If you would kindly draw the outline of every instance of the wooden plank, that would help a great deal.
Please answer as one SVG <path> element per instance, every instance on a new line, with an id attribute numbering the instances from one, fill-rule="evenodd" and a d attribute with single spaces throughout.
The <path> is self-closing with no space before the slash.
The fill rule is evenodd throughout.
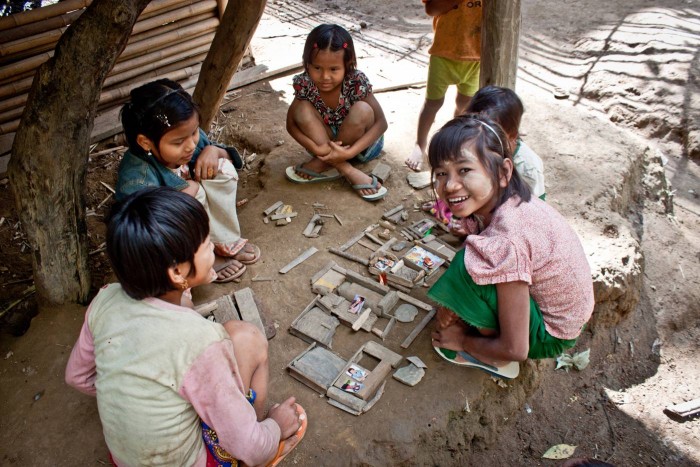
<path id="1" fill-rule="evenodd" d="M 234 295 L 239 312 L 242 320 L 254 324 L 264 335 L 266 334 L 253 293 L 251 289 L 248 287 L 234 292 Z"/>
<path id="2" fill-rule="evenodd" d="M 369 265 L 369 260 L 347 253 L 345 251 L 330 247 L 328 251 L 336 255 L 340 256 L 344 258 L 358 263 L 367 266 Z"/>
<path id="3" fill-rule="evenodd" d="M 263 215 L 268 216 L 275 212 L 278 209 L 284 205 L 282 201 L 277 201 L 277 202 L 273 204 L 263 211 Z"/>
<path id="4" fill-rule="evenodd" d="M 295 267 L 300 264 L 307 259 L 317 252 L 318 252 L 318 249 L 314 247 L 310 247 L 310 248 L 296 258 L 281 269 L 279 271 L 280 274 L 285 274 Z"/>
<path id="5" fill-rule="evenodd" d="M 364 311 L 358 317 L 351 327 L 354 331 L 358 331 L 365 323 L 369 317 L 372 310 L 368 307 L 366 307 Z"/>
<path id="6" fill-rule="evenodd" d="M 367 376 L 365 380 L 361 383 L 365 386 L 357 392 L 357 396 L 365 401 L 372 397 L 377 391 L 379 387 L 385 380 L 391 371 L 392 367 L 387 361 L 381 360 L 376 366 Z"/>
<path id="7" fill-rule="evenodd" d="M 360 274 L 353 271 L 348 270 L 346 273 L 346 279 L 350 281 L 358 284 L 383 295 L 389 293 L 391 289 L 390 288 L 375 281 L 374 279 L 363 276 Z"/>
<path id="8" fill-rule="evenodd" d="M 217 307 L 213 312 L 214 318 L 217 323 L 223 324 L 229 321 L 234 320 L 239 321 L 240 317 L 234 305 L 233 300 L 230 295 L 226 295 L 221 297 L 216 301 Z M 263 334 L 265 334 L 264 328 L 262 330 Z"/>
<path id="9" fill-rule="evenodd" d="M 228 91 L 242 87 L 261 81 L 267 80 L 271 78 L 276 78 L 285 76 L 296 73 L 303 70 L 303 63 L 300 62 L 295 63 L 271 70 L 267 71 L 267 66 L 262 72 L 259 70 L 255 73 L 251 73 L 244 75 L 238 76 L 238 79 L 235 74 L 228 90 Z M 257 68 L 260 66 L 252 67 Z"/>
<path id="10" fill-rule="evenodd" d="M 700 398 L 671 406 L 664 408 L 665 412 L 684 418 L 693 416 L 700 413 Z"/>
<path id="11" fill-rule="evenodd" d="M 401 292 L 398 292 L 398 297 L 402 300 L 424 310 L 429 311 L 433 309 L 433 307 L 411 296 Z"/>
<path id="12" fill-rule="evenodd" d="M 395 352 L 394 352 L 382 345 L 373 341 L 367 341 L 362 348 L 363 352 L 382 361 L 387 362 L 390 366 L 395 368 L 402 361 L 403 357 Z"/>
<path id="13" fill-rule="evenodd" d="M 433 318 L 436 314 L 436 310 L 432 309 L 424 318 L 413 330 L 409 335 L 403 342 L 401 345 L 402 348 L 408 348 L 418 335 L 427 325 Z"/>

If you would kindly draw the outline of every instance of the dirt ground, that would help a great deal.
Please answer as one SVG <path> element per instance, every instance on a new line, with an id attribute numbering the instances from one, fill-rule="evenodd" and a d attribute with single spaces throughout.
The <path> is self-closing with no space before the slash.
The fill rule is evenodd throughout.
<path id="1" fill-rule="evenodd" d="M 522 127 L 526 142 L 544 159 L 548 198 L 577 228 L 609 295 L 597 322 L 583 334 L 575 350 L 591 349 L 591 366 L 580 372 L 555 371 L 553 360 L 523 364 L 520 377 L 503 389 L 481 373 L 448 365 L 431 351 L 426 331 L 402 355 L 417 355 L 428 365 L 427 376 L 413 389 L 391 380 L 383 397 L 371 411 L 357 418 L 339 411 L 285 373 L 285 365 L 307 345 L 286 331 L 291 322 L 313 297 L 307 280 L 331 259 L 358 272 L 363 268 L 326 253 L 400 203 L 409 207 L 430 196 L 427 190 L 416 192 L 406 184 L 402 162 L 411 147 L 424 88 L 412 88 L 377 94 L 390 125 L 383 160 L 394 168 L 387 199 L 374 205 L 363 202 L 342 182 L 311 186 L 292 186 L 283 176 L 284 167 L 304 160 L 303 150 L 285 133 L 284 118 L 291 94 L 290 76 L 250 86 L 229 94 L 215 129 L 217 138 L 237 145 L 251 161 L 241 176 L 240 197 L 250 201 L 238 211 L 245 235 L 263 248 L 263 261 L 250 267 L 240 284 L 211 285 L 194 292 L 198 303 L 249 285 L 271 307 L 279 334 L 270 342 L 272 399 L 279 400 L 294 394 L 309 413 L 310 427 L 306 438 L 286 464 L 321 465 L 560 465 L 540 458 L 550 446 L 562 443 L 577 445 L 575 457 L 594 457 L 618 465 L 700 465 L 700 420 L 674 421 L 662 412 L 666 406 L 700 397 L 700 371 L 696 362 L 700 335 L 700 173 L 698 151 L 700 8 L 695 0 L 604 2 L 544 1 L 524 0 L 517 90 L 527 107 Z M 24 336 L 0 335 L 0 465 L 102 465 L 108 462 L 95 402 L 64 386 L 62 372 L 84 316 L 84 306 L 42 308 Z M 257 62 L 274 68 L 302 48 L 305 29 L 319 22 L 334 20 L 355 31 L 360 66 L 377 88 L 423 80 L 426 72 L 431 25 L 418 1 L 271 1 L 251 45 Z M 31 283 L 30 249 L 18 224 L 7 178 L 0 175 L 0 308 L 20 297 Z M 111 280 L 101 220 L 110 201 L 105 183 L 113 186 L 120 155 L 113 153 L 93 158 L 88 168 L 87 201 L 94 288 Z M 324 203 L 343 223 L 328 222 L 317 240 L 300 236 L 316 202 Z M 294 206 L 299 215 L 288 227 L 262 223 L 261 211 L 279 199 Z M 340 327 L 333 341 L 334 351 L 349 358 L 367 337 Z M 634 266 L 629 282 L 614 283 L 618 276 L 607 276 L 606 253 Z M 310 245 L 320 252 L 283 277 L 276 272 Z M 414 325 L 399 325 L 384 344 L 395 351 Z M 452 93 L 438 116 L 438 124 L 450 118 Z M 571 96 L 562 102 L 552 97 L 554 87 L 566 88 Z M 5 323 L 3 329 L 21 331 L 21 323 Z M 253 276 L 275 279 L 252 283 Z M 119 142 L 105 142 L 99 149 Z"/>

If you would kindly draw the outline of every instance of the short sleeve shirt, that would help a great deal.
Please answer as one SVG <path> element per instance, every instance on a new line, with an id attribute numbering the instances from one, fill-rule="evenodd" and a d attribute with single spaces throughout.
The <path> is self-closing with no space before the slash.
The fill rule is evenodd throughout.
<path id="1" fill-rule="evenodd" d="M 293 83 L 295 98 L 309 101 L 316 109 L 320 114 L 325 124 L 331 126 L 340 126 L 345 118 L 348 114 L 353 104 L 366 98 L 368 94 L 372 93 L 372 86 L 364 73 L 357 69 L 346 76 L 342 84 L 341 91 L 338 104 L 336 108 L 332 108 L 328 107 L 321 97 L 318 88 L 311 79 L 307 72 L 294 76 Z"/>

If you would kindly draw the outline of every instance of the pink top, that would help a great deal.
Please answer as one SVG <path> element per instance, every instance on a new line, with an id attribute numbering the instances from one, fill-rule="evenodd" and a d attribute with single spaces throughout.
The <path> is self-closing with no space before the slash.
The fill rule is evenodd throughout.
<path id="1" fill-rule="evenodd" d="M 189 403 L 199 417 L 216 430 L 221 446 L 238 459 L 249 465 L 257 465 L 270 458 L 276 452 L 280 436 L 279 426 L 271 418 L 257 423 L 255 411 L 246 399 L 231 340 L 225 338 L 212 340 L 198 355 L 193 355 L 190 364 L 181 368 L 180 386 L 173 388 L 172 396 L 160 386 L 158 381 L 149 382 L 141 380 L 125 379 L 129 386 L 129 395 L 136 393 L 146 404 L 145 409 L 138 409 L 139 415 L 144 415 L 153 431 L 149 436 L 148 445 L 161 447 L 170 440 L 159 440 L 159 423 L 172 424 L 173 417 L 152 401 L 175 407 L 178 398 Z M 119 348 L 120 338 L 117 333 L 100 331 L 96 340 L 89 326 L 98 326 L 92 316 L 96 298 L 88 309 L 80 335 L 72 351 L 66 370 L 66 382 L 80 391 L 97 397 L 102 420 L 106 438 L 116 446 L 126 446 L 126 452 L 130 455 L 138 451 L 138 442 L 130 439 L 130 434 L 119 431 L 116 435 L 110 429 L 116 422 L 108 416 L 115 410 L 109 404 L 117 398 L 125 398 L 121 383 L 114 389 L 108 380 L 115 371 L 121 374 L 131 372 L 130 362 L 121 363 L 121 354 L 111 353 L 108 357 L 119 362 L 114 370 L 108 364 L 100 369 L 100 349 L 96 349 L 96 344 Z M 220 326 L 201 317 L 194 310 L 170 304 L 154 298 L 136 301 L 127 297 L 117 284 L 103 288 L 98 296 L 111 294 L 116 297 L 110 304 L 118 300 L 129 305 L 129 308 L 144 308 L 147 314 L 166 312 L 172 317 L 181 316 L 191 320 L 199 326 Z M 181 444 L 194 446 L 195 454 L 194 465 L 206 465 L 206 455 L 201 439 L 201 429 L 182 426 L 187 433 Z M 140 364 L 153 366 L 164 373 L 170 370 L 167 365 L 144 356 L 145 353 L 128 346 L 124 350 L 128 359 L 143 357 Z M 110 446 L 116 465 L 133 463 L 119 458 Z M 136 319 L 127 324 L 136 333 L 134 326 L 145 327 Z M 175 353 L 167 352 L 164 358 L 168 361 L 178 358 Z M 182 410 L 177 409 L 181 422 L 184 418 Z M 115 417 L 134 416 L 122 413 Z M 187 343 L 179 340 L 181 349 Z M 128 405 L 135 401 L 128 399 Z"/>
<path id="2" fill-rule="evenodd" d="M 478 234 L 470 234 L 465 241 L 465 266 L 475 283 L 483 285 L 519 281 L 527 282 L 532 297 L 541 309 L 546 329 L 552 336 L 561 339 L 573 339 L 579 335 L 584 324 L 589 320 L 595 305 L 590 267 L 578 236 L 568 224 L 563 216 L 545 202 L 533 197 L 530 202 L 520 202 L 520 197 L 514 196 L 496 209 L 488 227 Z M 466 228 L 474 231 L 474 223 L 465 223 Z"/>

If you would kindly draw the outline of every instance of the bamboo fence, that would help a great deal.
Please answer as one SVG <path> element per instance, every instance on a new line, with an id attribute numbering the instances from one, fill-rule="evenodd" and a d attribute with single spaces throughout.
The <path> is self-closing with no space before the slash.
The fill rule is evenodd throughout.
<path id="1" fill-rule="evenodd" d="M 98 115 L 114 115 L 116 109 L 126 101 L 132 88 L 157 78 L 169 78 L 179 82 L 184 86 L 191 87 L 197 80 L 201 65 L 208 51 L 228 0 L 153 0 L 143 11 L 136 23 L 126 46 L 104 83 L 99 102 Z M 0 18 L 0 155 L 9 152 L 14 135 L 19 124 L 36 69 L 53 55 L 56 44 L 63 33 L 83 12 L 93 0 L 66 0 L 52 5 Z"/>

